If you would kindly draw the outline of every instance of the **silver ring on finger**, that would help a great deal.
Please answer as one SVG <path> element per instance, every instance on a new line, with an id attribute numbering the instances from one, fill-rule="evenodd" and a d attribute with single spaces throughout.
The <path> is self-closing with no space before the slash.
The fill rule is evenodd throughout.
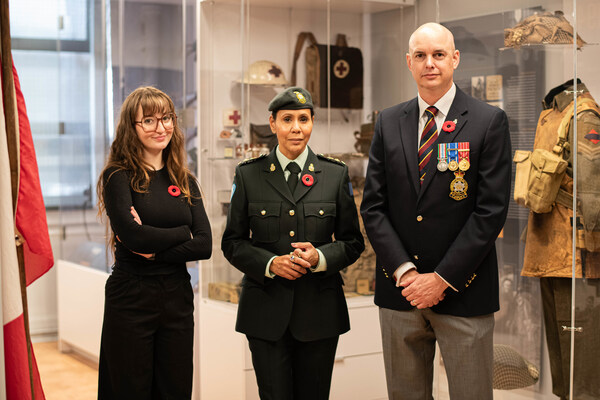
<path id="1" fill-rule="evenodd" d="M 291 254 L 290 261 L 294 262 L 295 257 L 296 256 L 292 255 Z"/>

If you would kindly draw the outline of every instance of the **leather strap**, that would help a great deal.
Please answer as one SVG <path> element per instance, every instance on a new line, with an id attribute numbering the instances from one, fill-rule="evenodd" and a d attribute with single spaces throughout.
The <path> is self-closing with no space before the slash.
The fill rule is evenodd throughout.
<path id="1" fill-rule="evenodd" d="M 335 45 L 339 47 L 348 47 L 346 36 L 345 34 L 338 34 L 336 39 L 336 43 Z"/>
<path id="2" fill-rule="evenodd" d="M 318 44 L 312 32 L 300 32 L 297 39 L 294 52 L 294 57 L 292 66 L 291 79 L 291 85 L 294 86 L 296 85 L 296 71 L 297 61 L 299 57 L 303 47 L 305 40 L 309 40 L 311 45 L 315 46 Z"/>

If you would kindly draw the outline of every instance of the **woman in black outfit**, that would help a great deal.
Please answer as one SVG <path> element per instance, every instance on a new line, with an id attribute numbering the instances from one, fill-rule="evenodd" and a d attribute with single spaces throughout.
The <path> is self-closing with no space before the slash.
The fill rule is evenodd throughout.
<path id="1" fill-rule="evenodd" d="M 136 399 L 191 399 L 193 361 L 194 297 L 185 262 L 209 258 L 212 250 L 211 230 L 196 180 L 187 167 L 183 135 L 177 124 L 173 102 L 166 94 L 152 87 L 140 87 L 131 93 L 123 103 L 114 141 L 111 147 L 108 160 L 97 186 L 100 213 L 106 211 L 112 230 L 110 241 L 115 257 L 113 271 L 106 284 L 104 317 L 100 356 L 98 399 Z"/>

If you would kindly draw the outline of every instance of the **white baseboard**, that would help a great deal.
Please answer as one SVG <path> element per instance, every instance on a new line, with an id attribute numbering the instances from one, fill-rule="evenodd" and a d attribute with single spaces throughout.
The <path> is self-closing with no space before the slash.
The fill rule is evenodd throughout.
<path id="1" fill-rule="evenodd" d="M 58 329 L 58 317 L 55 313 L 55 315 L 39 316 L 29 316 L 29 320 L 30 332 L 31 336 L 50 335 L 57 335 Z"/>

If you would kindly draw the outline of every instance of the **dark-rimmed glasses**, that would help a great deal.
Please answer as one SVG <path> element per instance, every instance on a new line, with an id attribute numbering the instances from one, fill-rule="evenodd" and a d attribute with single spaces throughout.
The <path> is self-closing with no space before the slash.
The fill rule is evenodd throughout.
<path id="1" fill-rule="evenodd" d="M 149 116 L 143 117 L 142 121 L 134 121 L 135 123 L 140 125 L 145 132 L 154 132 L 158 127 L 158 122 L 161 122 L 165 130 L 172 129 L 175 123 L 176 117 L 175 113 L 170 113 L 163 115 L 160 119 L 153 116 Z"/>

